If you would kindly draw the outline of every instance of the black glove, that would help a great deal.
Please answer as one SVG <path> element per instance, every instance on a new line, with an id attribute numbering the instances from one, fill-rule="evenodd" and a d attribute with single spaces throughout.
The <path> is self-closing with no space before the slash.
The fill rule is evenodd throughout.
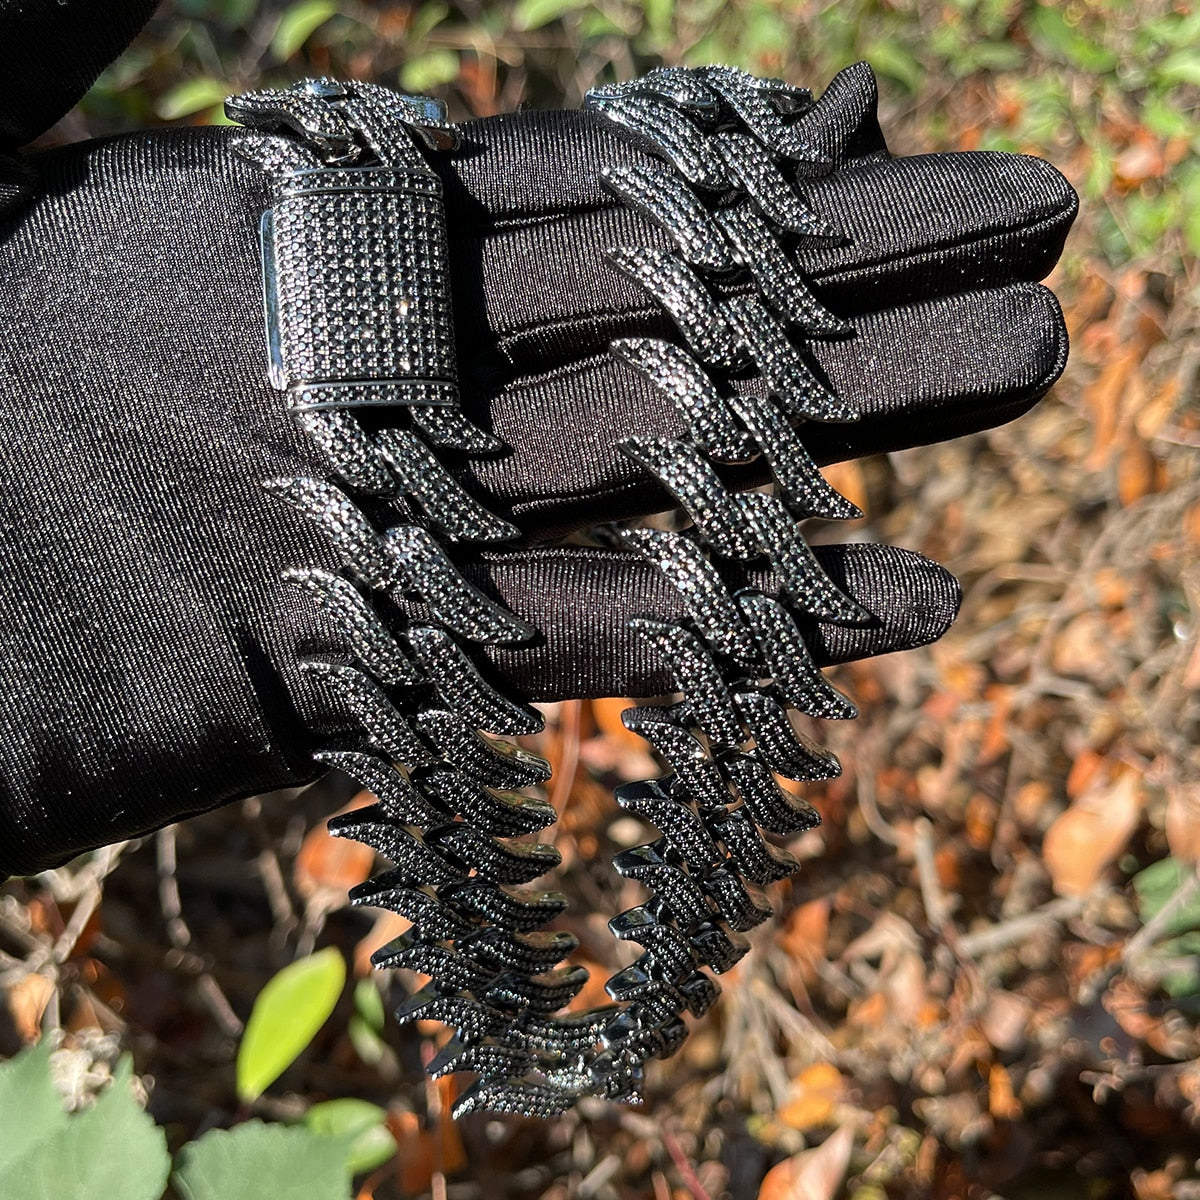
<path id="1" fill-rule="evenodd" d="M 257 222 L 269 199 L 263 175 L 233 151 L 238 134 L 219 128 L 135 133 L 29 157 L 37 194 L 0 231 L 3 337 L 0 547 L 0 874 L 40 870 L 86 848 L 133 835 L 241 796 L 314 778 L 312 751 L 324 732 L 297 710 L 296 646 L 328 644 L 328 627 L 309 597 L 279 578 L 295 564 L 339 565 L 322 531 L 262 489 L 263 479 L 321 474 L 311 447 L 265 379 Z M 543 112 L 467 123 L 460 151 L 431 160 L 445 187 L 463 413 L 510 448 L 495 457 L 447 457 L 459 481 L 488 507 L 517 523 L 527 548 L 458 551 L 460 570 L 541 632 L 528 646 L 485 647 L 483 663 L 503 689 L 526 698 L 656 694 L 671 684 L 661 662 L 625 625 L 631 613 L 682 616 L 679 595 L 647 561 L 629 550 L 537 545 L 573 530 L 663 509 L 673 502 L 618 443 L 680 434 L 684 421 L 666 394 L 605 348 L 612 338 L 679 338 L 659 304 L 603 256 L 610 246 L 671 247 L 671 234 L 605 190 L 600 168 L 657 161 L 592 112 Z M 1075 195 L 1053 168 L 1036 159 L 980 152 L 890 160 L 875 120 L 875 80 L 864 65 L 841 72 L 803 123 L 832 170 L 801 181 L 809 206 L 841 239 L 800 239 L 794 253 L 817 302 L 850 325 L 848 335 L 810 341 L 810 365 L 863 414 L 855 424 L 806 424 L 804 442 L 819 462 L 921 444 L 983 428 L 1024 412 L 1059 375 L 1067 348 L 1056 300 L 1034 282 L 1052 267 L 1075 211 Z M 876 618 L 866 627 L 800 619 L 821 664 L 917 645 L 940 636 L 955 613 L 958 589 L 943 571 L 914 554 L 872 545 L 820 549 L 826 573 Z M 747 487 L 767 479 L 763 461 L 728 471 L 729 483 Z M 746 379 L 744 391 L 766 395 L 762 380 Z"/>

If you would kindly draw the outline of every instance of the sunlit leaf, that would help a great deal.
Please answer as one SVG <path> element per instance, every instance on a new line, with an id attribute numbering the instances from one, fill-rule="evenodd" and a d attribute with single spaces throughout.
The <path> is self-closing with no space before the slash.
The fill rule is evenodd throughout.
<path id="1" fill-rule="evenodd" d="M 158 116 L 165 120 L 175 120 L 221 104 L 231 90 L 229 84 L 215 79 L 201 77 L 184 81 L 167 92 L 158 103 L 155 110 Z"/>
<path id="2" fill-rule="evenodd" d="M 0 1127 L 5 1131 L 0 1140 L 0 1180 L 6 1179 L 6 1171 L 41 1140 L 52 1136 L 67 1123 L 68 1117 L 51 1082 L 49 1067 L 50 1044 L 45 1040 L 38 1045 L 24 1050 L 11 1060 L 0 1065 Z"/>
<path id="3" fill-rule="evenodd" d="M 304 1120 L 305 1127 L 318 1135 L 342 1138 L 348 1145 L 346 1167 L 352 1175 L 372 1171 L 393 1157 L 398 1144 L 387 1126 L 387 1112 L 381 1107 L 356 1098 L 340 1098 L 315 1105 L 306 1112 Z"/>
<path id="4" fill-rule="evenodd" d="M 513 11 L 513 26 L 519 30 L 528 31 L 540 28 L 569 13 L 590 7 L 589 0 L 518 0 Z"/>
<path id="5" fill-rule="evenodd" d="M 1132 878 L 1131 883 L 1137 899 L 1139 915 L 1143 925 L 1153 919 L 1189 878 L 1192 868 L 1177 858 L 1168 857 L 1146 867 Z M 1175 912 L 1162 930 L 1163 937 L 1170 937 L 1200 928 L 1200 891 Z"/>
<path id="6" fill-rule="evenodd" d="M 345 960 L 336 948 L 330 947 L 284 968 L 267 983 L 255 1002 L 238 1052 L 237 1063 L 237 1092 L 243 1102 L 252 1102 L 292 1064 L 332 1013 L 344 986 L 346 973 Z"/>
<path id="7" fill-rule="evenodd" d="M 187 1200 L 291 1200 L 351 1200 L 351 1182 L 346 1166 L 349 1138 L 315 1134 L 304 1127 L 272 1125 L 253 1120 L 228 1131 L 214 1129 L 184 1148 L 179 1169 L 173 1178 L 175 1189 Z"/>
<path id="8" fill-rule="evenodd" d="M 22 1055 L 0 1075 L 0 1118 L 4 1123 L 4 1135 L 0 1142 L 0 1196 L 32 1200 L 95 1200 L 99 1197 L 118 1197 L 122 1200 L 160 1200 L 171 1167 L 164 1134 L 140 1108 L 131 1090 L 132 1065 L 128 1057 L 121 1059 L 110 1086 L 83 1112 L 68 1118 L 49 1084 L 48 1054 L 39 1049 Z"/>
<path id="9" fill-rule="evenodd" d="M 1157 67 L 1156 74 L 1160 83 L 1171 85 L 1182 83 L 1200 87 L 1200 47 L 1194 44 L 1183 46 L 1165 58 Z"/>
<path id="10" fill-rule="evenodd" d="M 354 987 L 354 1000 L 355 1011 L 369 1027 L 377 1033 L 382 1032 L 386 1018 L 383 1000 L 378 986 L 372 978 L 361 979 Z"/>
<path id="11" fill-rule="evenodd" d="M 337 14 L 338 6 L 331 0 L 303 0 L 284 11 L 271 42 L 271 52 L 279 61 L 286 61 L 299 51 L 315 31 Z"/>
<path id="12" fill-rule="evenodd" d="M 399 75 L 401 85 L 405 91 L 419 94 L 452 82 L 457 79 L 460 71 L 459 55 L 450 49 L 435 49 L 409 60 L 401 69 Z"/>
<path id="13" fill-rule="evenodd" d="M 864 56 L 878 74 L 894 80 L 911 92 L 916 91 L 924 76 L 924 70 L 907 48 L 896 41 L 879 41 L 871 43 L 866 49 Z"/>

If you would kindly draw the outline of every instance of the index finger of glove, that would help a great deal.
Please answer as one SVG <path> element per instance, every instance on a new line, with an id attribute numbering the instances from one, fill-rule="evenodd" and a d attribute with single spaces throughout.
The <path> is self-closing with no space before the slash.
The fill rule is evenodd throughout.
<path id="1" fill-rule="evenodd" d="M 1037 284 L 1017 284 L 895 308 L 855 318 L 853 337 L 809 344 L 806 356 L 836 394 L 861 413 L 857 421 L 833 423 L 805 422 L 795 433 L 807 452 L 821 463 L 932 442 L 998 424 L 1024 412 L 1052 385 L 1065 363 L 1067 339 L 1060 309 L 1051 292 Z M 604 352 L 571 367 L 517 382 L 494 397 L 468 395 L 464 401 L 473 420 L 489 424 L 511 450 L 505 455 L 463 464 L 464 479 L 487 494 L 489 506 L 503 507 L 531 536 L 540 539 L 588 525 L 649 514 L 674 502 L 619 449 L 623 439 L 690 437 L 688 423 L 667 392 L 615 357 Z M 752 465 L 727 471 L 727 482 L 742 488 L 767 482 L 767 461 L 760 456 Z M 737 381 L 735 388 L 766 395 L 766 382 L 757 377 Z"/>
<path id="2" fill-rule="evenodd" d="M 903 303 L 1044 277 L 1056 261 L 1077 210 L 1077 196 L 1066 181 L 1050 164 L 1028 156 L 980 152 L 864 162 L 803 184 L 812 209 L 842 236 L 839 242 L 800 240 L 793 258 L 818 299 L 837 316 L 849 317 Z M 601 185 L 599 160 L 582 179 L 565 170 L 579 194 L 569 209 L 494 210 L 484 216 L 450 208 L 456 329 L 460 345 L 473 348 L 462 364 L 467 383 L 494 391 L 516 376 L 577 361 L 604 348 L 612 337 L 658 332 L 664 326 L 660 308 L 638 282 L 613 267 L 605 252 L 618 246 L 677 251 L 676 234 L 609 197 Z M 613 162 L 628 161 L 636 152 L 609 134 Z"/>

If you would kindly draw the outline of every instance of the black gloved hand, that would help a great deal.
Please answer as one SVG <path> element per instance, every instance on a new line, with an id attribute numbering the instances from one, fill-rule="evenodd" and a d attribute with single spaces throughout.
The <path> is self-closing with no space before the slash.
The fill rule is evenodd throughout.
<path id="1" fill-rule="evenodd" d="M 0 294 L 7 323 L 1 378 L 0 570 L 0 873 L 35 870 L 240 796 L 313 778 L 314 733 L 295 711 L 295 646 L 329 641 L 312 600 L 279 580 L 287 566 L 338 563 L 322 533 L 261 489 L 263 479 L 321 473 L 265 376 L 258 260 L 258 218 L 268 202 L 262 175 L 235 154 L 226 129 L 135 134 L 32 157 L 38 195 L 0 231 Z M 613 337 L 678 335 L 642 290 L 603 259 L 609 246 L 669 246 L 669 235 L 602 189 L 599 168 L 647 158 L 591 113 L 529 113 L 466 124 L 462 152 L 435 162 L 446 188 L 463 411 L 512 450 L 455 465 L 460 478 L 488 507 L 511 516 L 531 545 L 580 527 L 664 509 L 671 501 L 617 448 L 621 439 L 678 433 L 681 416 L 662 393 L 604 349 Z M 1064 363 L 1066 336 L 1054 297 L 1033 283 L 1052 266 L 1076 209 L 1073 192 L 1046 163 L 1011 155 L 968 154 L 889 160 L 876 123 L 874 80 L 864 66 L 837 77 L 805 122 L 835 170 L 803 185 L 810 207 L 846 240 L 801 245 L 797 258 L 819 301 L 852 326 L 853 336 L 811 343 L 811 362 L 866 415 L 854 425 L 805 426 L 805 444 L 822 462 L 954 436 L 1016 416 L 1048 389 Z M 486 651 L 501 684 L 529 698 L 658 693 L 670 680 L 624 624 L 630 613 L 682 614 L 679 596 L 644 560 L 627 551 L 564 546 L 463 553 L 462 571 L 543 633 L 535 644 Z M 816 659 L 830 663 L 923 643 L 943 633 L 957 606 L 954 581 L 921 557 L 877 546 L 821 549 L 825 571 L 877 619 L 870 627 L 810 626 Z M 743 487 L 762 481 L 753 465 L 735 474 Z"/>

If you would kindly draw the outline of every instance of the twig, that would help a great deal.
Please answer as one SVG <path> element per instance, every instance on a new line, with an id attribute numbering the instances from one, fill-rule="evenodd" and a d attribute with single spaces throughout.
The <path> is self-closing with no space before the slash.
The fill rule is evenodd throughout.
<path id="1" fill-rule="evenodd" d="M 577 1189 L 577 1194 L 580 1200 L 592 1200 L 613 1178 L 620 1171 L 622 1164 L 621 1158 L 615 1154 L 609 1154 L 593 1167 L 592 1169 L 580 1183 Z"/>
<path id="2" fill-rule="evenodd" d="M 579 756 L 582 700 L 565 701 L 560 709 L 559 732 L 560 758 L 555 775 L 555 781 L 550 801 L 559 817 L 551 836 L 551 843 L 555 844 L 564 825 L 562 820 L 576 776 Z"/>
<path id="3" fill-rule="evenodd" d="M 986 928 L 959 937 L 958 946 L 964 955 L 976 959 L 1019 942 L 1047 924 L 1067 921 L 1079 915 L 1085 907 L 1088 897 L 1070 896 L 1059 898 L 1049 902 L 1037 910 L 1001 921 Z"/>
<path id="4" fill-rule="evenodd" d="M 192 933 L 184 917 L 176 873 L 177 867 L 176 826 L 167 826 L 156 835 L 156 851 L 159 899 L 168 937 L 174 949 L 178 952 L 181 965 L 190 960 L 197 976 L 197 991 L 222 1033 L 229 1037 L 238 1037 L 244 1030 L 243 1024 L 203 959 L 189 950 L 192 940 Z"/>
<path id="5" fill-rule="evenodd" d="M 690 1192 L 694 1200 L 711 1200 L 710 1197 L 687 1158 L 680 1144 L 664 1122 L 660 1127 L 660 1136 L 679 1174 L 684 1185 Z"/>
<path id="6" fill-rule="evenodd" d="M 949 923 L 949 905 L 938 879 L 933 847 L 933 826 L 927 818 L 922 817 L 915 822 L 913 846 L 923 904 L 931 928 L 941 935 L 945 936 Z"/>
<path id="7" fill-rule="evenodd" d="M 94 860 L 80 873 L 82 885 L 80 897 L 61 935 L 56 941 L 52 951 L 54 961 L 61 964 L 69 958 L 100 903 L 103 895 L 103 883 L 116 867 L 128 842 L 123 842 L 100 850 Z"/>
<path id="8" fill-rule="evenodd" d="M 901 843 L 900 836 L 892 825 L 886 820 L 878 806 L 874 771 L 875 755 L 861 748 L 855 771 L 856 793 L 859 806 L 868 829 L 881 841 L 894 847 L 899 847 Z"/>
<path id="9" fill-rule="evenodd" d="M 445 1174 L 443 1122 L 449 1117 L 443 1110 L 442 1098 L 437 1081 L 428 1075 L 425 1082 L 426 1108 L 432 1132 L 433 1158 L 430 1187 L 432 1200 L 447 1200 L 447 1187 Z M 434 1055 L 433 1046 L 426 1042 L 422 1047 L 422 1054 L 426 1071 Z"/>

